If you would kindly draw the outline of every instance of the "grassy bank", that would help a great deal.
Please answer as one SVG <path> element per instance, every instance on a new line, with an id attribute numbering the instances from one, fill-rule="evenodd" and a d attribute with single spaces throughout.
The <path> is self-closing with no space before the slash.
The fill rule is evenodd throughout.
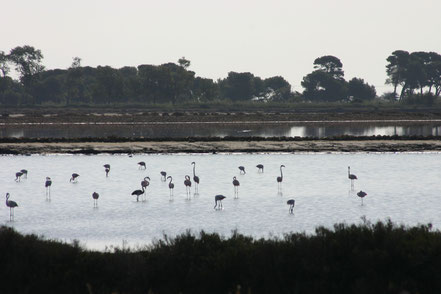
<path id="1" fill-rule="evenodd" d="M 77 112 L 86 112 L 90 111 L 99 112 L 121 112 L 119 111 L 137 112 L 141 111 L 148 112 L 184 112 L 188 111 L 199 112 L 235 112 L 239 111 L 252 112 L 258 111 L 263 112 L 298 112 L 302 113 L 315 112 L 352 112 L 356 111 L 363 112 L 381 111 L 390 112 L 441 112 L 441 100 L 431 105 L 419 104 L 410 104 L 375 100 L 358 103 L 336 102 L 317 102 L 313 103 L 303 102 L 270 102 L 266 103 L 247 101 L 236 102 L 226 101 L 198 102 L 189 102 L 173 104 L 171 103 L 129 103 L 83 104 L 71 105 L 67 106 L 63 104 L 52 104 L 32 105 L 12 106 L 2 105 L 1 109 L 3 114 L 16 113 L 48 112 L 52 113 Z"/>
<path id="2" fill-rule="evenodd" d="M 196 235 L 188 233 L 171 239 L 166 238 L 142 249 L 117 248 L 112 252 L 94 252 L 86 250 L 75 244 L 68 244 L 47 240 L 34 235 L 22 235 L 7 227 L 0 228 L 0 258 L 2 282 L 0 286 L 0 293 L 238 293 L 308 293 L 404 293 L 438 293 L 441 287 L 441 232 L 431 230 L 431 225 L 412 227 L 397 226 L 390 222 L 367 223 L 351 226 L 339 224 L 332 229 L 318 228 L 314 235 L 290 234 L 281 239 L 255 239 L 236 233 L 229 237 L 203 233 Z"/>

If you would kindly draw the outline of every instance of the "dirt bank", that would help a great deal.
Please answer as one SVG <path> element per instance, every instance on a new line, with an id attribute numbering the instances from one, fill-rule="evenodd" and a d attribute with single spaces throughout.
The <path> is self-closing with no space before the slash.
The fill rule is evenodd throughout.
<path id="1" fill-rule="evenodd" d="M 80 154 L 98 154 L 103 153 L 114 154 L 129 153 L 127 154 L 142 153 L 204 153 L 237 152 L 287 152 L 291 153 L 300 152 L 416 152 L 441 151 L 441 141 L 437 140 L 368 140 L 364 141 L 356 140 L 345 141 L 319 140 L 306 140 L 302 141 L 214 141 L 202 142 L 196 141 L 192 142 L 184 141 L 143 142 L 83 142 L 73 143 L 69 142 L 49 143 L 34 142 L 26 143 L 0 143 L 0 154 L 46 154 L 57 153 Z"/>
<path id="2" fill-rule="evenodd" d="M 23 109 L 3 111 L 0 116 L 0 124 L 27 123 L 140 123 L 144 122 L 165 123 L 188 122 L 194 123 L 215 122 L 268 122 L 325 121 L 345 121 L 349 120 L 362 121 L 395 120 L 441 120 L 441 110 L 381 110 L 361 109 L 357 110 L 339 109 L 317 109 L 311 110 L 287 108 L 281 111 L 253 111 L 249 112 L 243 111 L 153 111 L 140 108 L 138 109 L 91 109 Z"/>

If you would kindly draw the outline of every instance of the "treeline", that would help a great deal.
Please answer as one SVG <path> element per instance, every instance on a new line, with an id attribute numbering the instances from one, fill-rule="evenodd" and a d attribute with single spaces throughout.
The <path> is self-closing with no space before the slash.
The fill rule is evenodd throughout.
<path id="1" fill-rule="evenodd" d="M 304 92 L 294 91 L 289 83 L 280 75 L 264 79 L 247 72 L 229 72 L 227 78 L 215 80 L 199 77 L 189 69 L 191 62 L 183 57 L 176 63 L 168 63 L 160 65 L 140 65 L 136 67 L 125 67 L 117 69 L 107 66 L 90 67 L 81 65 L 81 59 L 77 57 L 73 58 L 72 65 L 67 69 L 46 70 L 42 64 L 43 54 L 32 46 L 15 47 L 7 54 L 0 50 L 0 105 L 67 105 L 151 104 L 171 104 L 215 102 L 226 103 L 242 101 L 313 102 L 361 102 L 377 98 L 375 86 L 370 85 L 360 78 L 354 78 L 348 81 L 344 79 L 343 63 L 337 57 L 328 55 L 317 58 L 314 62 L 314 71 L 306 75 L 301 82 Z M 395 51 L 388 58 L 387 72 L 388 78 L 387 83 L 394 85 L 394 92 L 383 96 L 392 101 L 402 101 L 406 98 L 425 97 L 429 96 L 433 99 L 441 94 L 441 56 L 433 52 L 417 52 L 409 54 L 405 51 Z M 19 80 L 14 80 L 9 76 L 12 65 L 19 75 Z M 402 88 L 400 95 L 396 94 L 398 87 Z"/>
<path id="2" fill-rule="evenodd" d="M 214 233 L 184 234 L 175 238 L 165 238 L 144 249 L 116 248 L 112 251 L 96 252 L 82 249 L 77 242 L 71 245 L 43 239 L 34 235 L 24 236 L 7 227 L 0 227 L 0 258 L 2 282 L 0 286 L 0 293 L 198 293 L 373 293 L 439 293 L 441 286 L 441 232 L 431 230 L 431 224 L 411 228 L 395 225 L 390 222 L 372 224 L 350 225 L 338 224 L 333 229 L 317 228 L 315 234 L 293 233 L 279 239 L 256 239 L 236 233 L 227 238 Z"/>

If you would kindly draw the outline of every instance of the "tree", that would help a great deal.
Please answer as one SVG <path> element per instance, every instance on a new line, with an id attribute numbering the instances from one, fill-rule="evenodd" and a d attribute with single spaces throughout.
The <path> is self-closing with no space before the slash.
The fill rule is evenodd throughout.
<path id="1" fill-rule="evenodd" d="M 9 58 L 16 66 L 16 70 L 20 73 L 20 80 L 25 87 L 25 88 L 29 90 L 32 84 L 34 76 L 35 75 L 43 71 L 44 67 L 41 63 L 43 56 L 40 50 L 28 45 L 21 47 L 19 46 L 14 48 L 10 51 Z"/>
<path id="2" fill-rule="evenodd" d="M 141 86 L 140 79 L 138 75 L 138 71 L 136 67 L 132 67 L 126 66 L 118 70 L 123 80 L 123 96 L 127 102 L 130 101 L 138 101 L 139 96 L 141 91 Z"/>
<path id="3" fill-rule="evenodd" d="M 182 102 L 188 100 L 192 97 L 192 92 L 191 90 L 193 85 L 195 74 L 193 71 L 189 71 L 184 68 L 173 63 L 167 63 L 159 66 L 159 71 L 160 69 L 162 79 L 161 83 L 161 87 L 169 96 L 168 100 L 171 98 L 172 103 L 175 104 L 178 102 Z"/>
<path id="4" fill-rule="evenodd" d="M 198 102 L 202 102 L 212 100 L 218 98 L 219 94 L 219 89 L 217 84 L 211 79 L 196 77 L 193 84 L 193 93 L 195 98 Z"/>
<path id="5" fill-rule="evenodd" d="M 314 61 L 314 67 L 316 70 L 304 77 L 301 84 L 305 89 L 303 93 L 304 98 L 313 101 L 336 101 L 345 100 L 347 97 L 347 84 L 344 78 L 344 73 L 342 69 L 342 62 L 337 57 L 328 55 L 317 58 Z"/>
<path id="6" fill-rule="evenodd" d="M 10 70 L 9 65 L 8 67 L 9 57 L 3 52 L 5 51 L 0 51 L 0 70 L 2 73 L 3 77 L 6 77 L 8 74 Z"/>
<path id="7" fill-rule="evenodd" d="M 185 69 L 186 69 L 190 66 L 191 62 L 184 57 L 180 58 L 178 61 L 179 65 Z"/>
<path id="8" fill-rule="evenodd" d="M 286 100 L 290 98 L 291 96 L 291 86 L 283 77 L 279 76 L 273 76 L 275 77 L 271 77 L 264 80 L 264 86 L 266 90 L 266 92 L 273 91 L 273 94 L 271 98 L 273 100 Z"/>
<path id="9" fill-rule="evenodd" d="M 74 102 L 86 102 L 84 98 L 84 87 L 82 77 L 81 58 L 77 57 L 73 57 L 73 60 L 71 66 L 68 71 L 66 78 L 66 86 L 67 90 L 66 101 L 66 105 L 70 105 Z"/>
<path id="10" fill-rule="evenodd" d="M 109 66 L 98 66 L 96 72 L 96 82 L 94 86 L 93 93 L 93 97 L 96 102 L 104 104 L 119 102 L 123 101 L 123 81 L 119 71 Z"/>
<path id="11" fill-rule="evenodd" d="M 303 93 L 304 97 L 305 98 L 311 101 L 326 101 L 333 102 L 338 101 L 345 100 L 347 96 L 347 83 L 343 80 L 339 79 L 335 79 L 334 76 L 324 71 L 316 70 L 304 77 L 301 84 L 305 89 Z"/>
<path id="12" fill-rule="evenodd" d="M 314 68 L 317 70 L 325 72 L 329 74 L 335 79 L 343 79 L 344 75 L 344 73 L 342 69 L 342 63 L 339 58 L 330 55 L 326 55 L 318 58 L 314 60 Z"/>
<path id="13" fill-rule="evenodd" d="M 370 86 L 369 84 L 365 83 L 363 79 L 354 77 L 354 78 L 349 81 L 348 84 L 348 96 L 352 96 L 353 97 L 355 101 L 362 100 L 371 100 L 375 98 L 376 96 L 376 91 L 374 86 Z"/>
<path id="14" fill-rule="evenodd" d="M 387 59 L 386 71 L 388 78 L 385 84 L 391 84 L 394 88 L 394 94 L 396 97 L 398 85 L 402 85 L 403 89 L 400 96 L 400 101 L 401 99 L 406 87 L 405 78 L 410 55 L 409 52 L 401 50 L 395 50 Z"/>
<path id="15" fill-rule="evenodd" d="M 255 76 L 249 72 L 241 73 L 233 72 L 229 72 L 227 78 L 219 81 L 219 86 L 221 95 L 223 98 L 230 99 L 233 101 L 240 101 L 251 100 L 252 96 L 256 96 L 260 93 L 256 93 L 255 84 Z"/>

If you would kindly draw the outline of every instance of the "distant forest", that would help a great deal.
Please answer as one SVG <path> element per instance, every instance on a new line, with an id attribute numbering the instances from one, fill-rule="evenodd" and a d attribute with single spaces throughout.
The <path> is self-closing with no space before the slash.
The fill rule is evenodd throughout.
<path id="1" fill-rule="evenodd" d="M 42 51 L 26 44 L 10 50 L 9 54 L 0 50 L 0 106 L 22 106 L 45 105 L 64 106 L 87 105 L 165 104 L 202 103 L 215 102 L 219 103 L 250 102 L 343 102 L 359 103 L 380 98 L 387 101 L 430 104 L 441 95 L 441 55 L 434 52 L 409 52 L 400 50 L 394 51 L 387 59 L 386 73 L 388 77 L 385 83 L 393 86 L 394 91 L 378 97 L 374 86 L 370 85 L 361 78 L 356 78 L 346 81 L 344 77 L 343 65 L 339 58 L 329 55 L 320 57 L 314 60 L 314 71 L 306 75 L 301 82 L 304 92 L 294 91 L 289 83 L 280 75 L 263 79 L 249 72 L 229 72 L 226 78 L 216 80 L 199 77 L 190 68 L 191 62 L 184 57 L 180 58 L 176 63 L 168 63 L 160 65 L 140 65 L 136 67 L 123 67 L 118 69 L 107 66 L 90 67 L 81 65 L 81 58 L 75 56 L 69 69 L 46 70 L 42 63 L 43 57 Z M 19 75 L 19 80 L 15 80 L 8 75 L 13 66 Z"/>

